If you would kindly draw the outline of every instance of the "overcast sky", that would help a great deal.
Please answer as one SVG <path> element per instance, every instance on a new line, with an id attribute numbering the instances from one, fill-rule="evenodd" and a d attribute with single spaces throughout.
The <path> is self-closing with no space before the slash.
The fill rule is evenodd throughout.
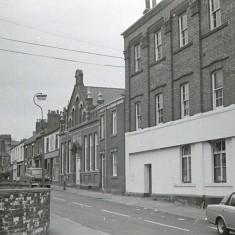
<path id="1" fill-rule="evenodd" d="M 0 111 L 0 134 L 11 134 L 13 139 L 18 140 L 30 137 L 35 129 L 35 120 L 41 118 L 40 110 L 33 102 L 33 96 L 39 92 L 47 94 L 47 100 L 40 103 L 43 107 L 45 119 L 49 110 L 61 110 L 68 104 L 75 82 L 75 69 L 83 69 L 85 86 L 117 87 L 124 88 L 125 81 L 124 64 L 123 59 L 91 55 L 16 42 L 10 40 L 41 44 L 56 47 L 102 54 L 123 57 L 123 40 L 121 33 L 142 16 L 145 8 L 145 0 L 39 0 L 0 0 Z M 77 61 L 75 62 L 46 58 L 53 57 Z M 47 56 L 43 57 L 22 54 L 22 52 L 37 55 Z M 120 67 L 107 67 L 102 65 L 122 66 Z M 91 64 L 101 64 L 100 66 Z M 81 62 L 92 63 L 87 64 Z"/>

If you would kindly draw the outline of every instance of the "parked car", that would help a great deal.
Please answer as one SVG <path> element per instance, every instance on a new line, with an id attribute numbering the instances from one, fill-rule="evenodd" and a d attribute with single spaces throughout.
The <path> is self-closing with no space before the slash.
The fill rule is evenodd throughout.
<path id="1" fill-rule="evenodd" d="M 233 192 L 224 197 L 220 204 L 212 205 L 208 205 L 206 213 L 207 213 L 207 218 L 210 223 L 217 225 L 217 228 L 218 234 L 223 235 L 227 235 L 231 231 L 235 231 L 235 192 Z"/>
<path id="2" fill-rule="evenodd" d="M 31 187 L 35 187 L 39 186 L 42 187 L 42 168 L 27 168 L 24 176 L 21 177 L 21 181 L 26 183 L 30 183 Z M 45 187 L 49 187 L 50 189 L 51 183 L 51 179 L 46 170 L 45 171 L 44 175 L 45 183 Z"/>

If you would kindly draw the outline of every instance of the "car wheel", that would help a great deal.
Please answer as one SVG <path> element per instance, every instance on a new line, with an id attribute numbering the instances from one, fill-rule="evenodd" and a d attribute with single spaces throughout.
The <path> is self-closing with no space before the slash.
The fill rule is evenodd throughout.
<path id="1" fill-rule="evenodd" d="M 224 220 L 221 218 L 219 218 L 217 222 L 217 230 L 220 235 L 228 235 L 229 233 L 229 231 L 226 227 Z"/>

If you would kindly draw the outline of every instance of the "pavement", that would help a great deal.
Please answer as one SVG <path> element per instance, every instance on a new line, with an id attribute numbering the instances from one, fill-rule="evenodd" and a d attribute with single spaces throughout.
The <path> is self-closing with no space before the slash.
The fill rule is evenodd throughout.
<path id="1" fill-rule="evenodd" d="M 196 220 L 201 220 L 206 221 L 206 211 L 207 210 L 187 205 L 184 205 L 180 203 L 173 203 L 160 200 L 154 200 L 149 197 L 141 197 L 121 195 L 114 195 L 106 193 L 88 190 L 84 190 L 71 187 L 67 187 L 64 191 L 62 186 L 54 186 L 54 184 L 51 188 L 53 190 L 82 195 L 88 195 L 86 196 L 97 198 L 105 200 L 116 203 L 123 204 L 131 206 L 140 207 L 146 209 L 151 209 L 157 211 L 163 212 L 179 216 Z M 86 234 L 88 235 L 91 234 L 103 235 L 106 234 L 99 231 L 95 231 L 82 225 L 78 223 L 59 216 L 52 213 L 51 214 L 50 231 L 50 235 L 56 235 L 69 234 L 69 235 Z M 71 232 L 68 232 L 66 228 L 71 227 Z M 69 226 L 65 226 L 66 223 Z"/>

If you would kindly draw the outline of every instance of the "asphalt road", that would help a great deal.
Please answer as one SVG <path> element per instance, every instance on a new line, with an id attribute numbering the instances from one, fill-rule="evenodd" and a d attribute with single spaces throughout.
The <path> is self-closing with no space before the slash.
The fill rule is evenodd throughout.
<path id="1" fill-rule="evenodd" d="M 60 228 L 63 222 L 64 232 L 59 233 L 70 235 L 69 229 L 72 230 L 76 229 L 81 232 L 75 234 L 110 234 L 117 235 L 115 234 L 142 235 L 144 234 L 149 235 L 160 235 L 164 234 L 169 235 L 182 235 L 186 234 L 215 235 L 217 234 L 216 228 L 205 221 L 195 220 L 189 218 L 177 216 L 151 209 L 143 208 L 132 205 L 128 205 L 111 202 L 102 197 L 98 198 L 87 195 L 83 193 L 79 194 L 53 190 L 51 194 L 51 214 L 58 219 L 56 219 L 57 223 L 60 223 Z M 50 234 L 59 234 L 53 230 Z M 86 230 L 82 232 L 79 226 Z M 52 227 L 57 227 L 52 224 Z"/>

